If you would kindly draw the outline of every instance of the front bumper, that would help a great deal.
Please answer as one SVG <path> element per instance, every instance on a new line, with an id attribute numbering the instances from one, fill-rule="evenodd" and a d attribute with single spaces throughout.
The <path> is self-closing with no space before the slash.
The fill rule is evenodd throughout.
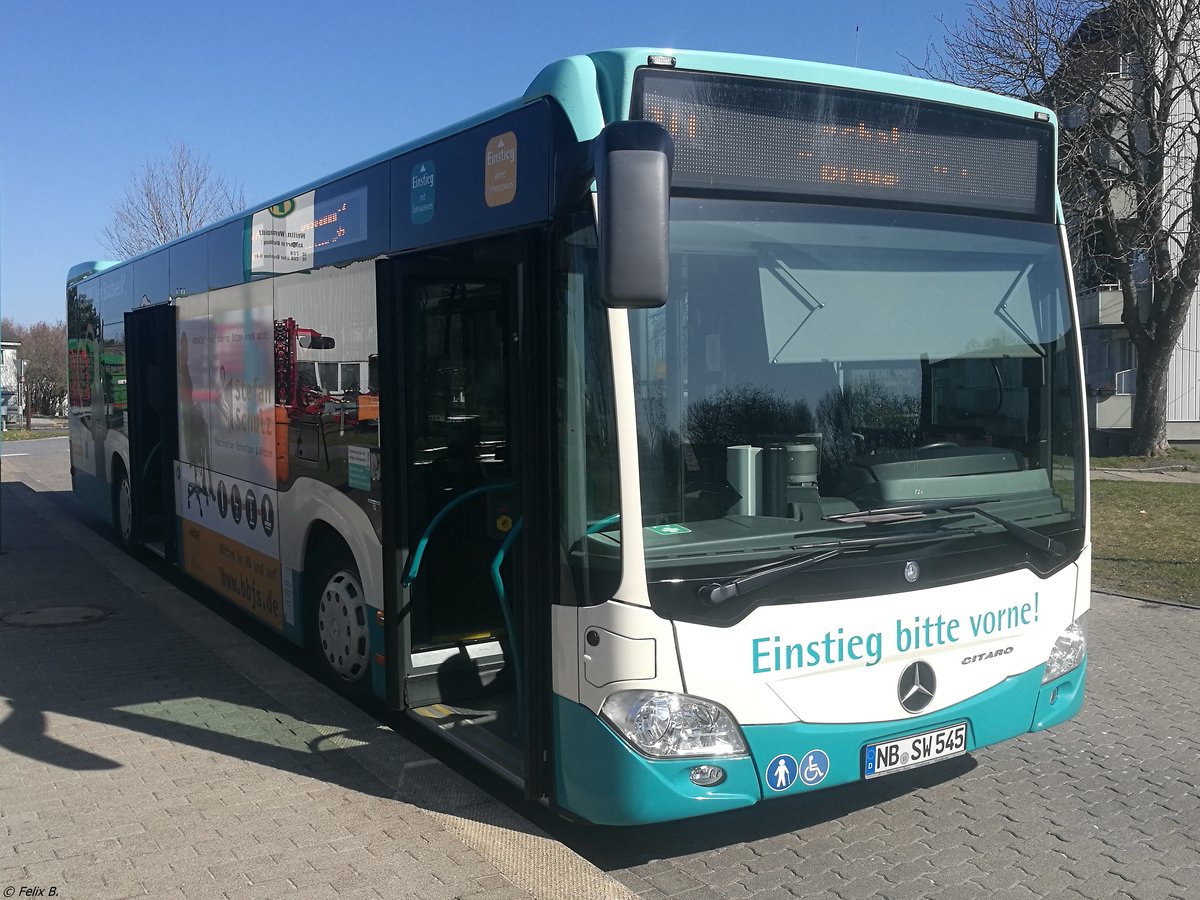
<path id="1" fill-rule="evenodd" d="M 1076 669 L 1042 686 L 1043 666 L 1012 677 L 970 699 L 928 715 L 884 722 L 829 725 L 798 723 L 742 726 L 751 754 L 740 758 L 704 758 L 652 760 L 639 755 L 589 709 L 558 696 L 554 697 L 557 804 L 561 809 L 597 824 L 622 825 L 646 824 L 708 814 L 753 805 L 761 800 L 805 793 L 861 780 L 866 745 L 967 721 L 967 752 L 1026 733 L 1051 727 L 1073 717 L 1083 705 L 1087 656 Z M 810 786 L 797 777 L 786 790 L 771 789 L 769 764 L 785 754 L 799 761 L 820 750 L 828 760 L 824 776 Z M 689 774 L 694 767 L 705 764 L 721 766 L 728 775 L 722 784 L 708 788 L 693 785 Z"/>

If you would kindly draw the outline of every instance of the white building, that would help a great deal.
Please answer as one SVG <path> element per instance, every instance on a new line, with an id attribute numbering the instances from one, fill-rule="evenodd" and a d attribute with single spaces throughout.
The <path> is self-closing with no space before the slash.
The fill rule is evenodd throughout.
<path id="1" fill-rule="evenodd" d="M 0 417 L 6 425 L 16 420 L 19 410 L 19 366 L 18 357 L 20 342 L 0 341 Z"/>
<path id="2" fill-rule="evenodd" d="M 1098 172 L 1112 176 L 1103 180 L 1114 192 L 1113 203 L 1121 231 L 1134 226 L 1132 195 L 1122 174 L 1130 171 L 1120 142 L 1145 150 L 1150 144 L 1145 122 L 1135 112 L 1146 88 L 1145 74 L 1150 68 L 1130 39 L 1122 8 L 1116 4 L 1090 13 L 1073 37 L 1048 88 L 1061 99 L 1065 95 L 1077 98 L 1074 102 L 1057 104 L 1064 135 L 1084 124 L 1100 124 L 1112 141 L 1092 139 L 1085 149 Z M 1089 421 L 1094 451 L 1122 453 L 1130 433 L 1139 362 L 1129 331 L 1122 322 L 1123 298 L 1112 263 L 1087 236 L 1088 222 L 1075 222 L 1079 231 L 1074 265 L 1083 342 Z M 1166 437 L 1173 444 L 1200 444 L 1200 292 L 1192 295 L 1185 325 L 1169 362 Z M 1184 132 L 1193 117 L 1180 107 L 1180 128 L 1162 139 L 1166 148 L 1166 217 L 1179 216 L 1186 197 L 1197 146 Z M 1151 272 L 1147 250 L 1137 250 L 1131 264 L 1144 322 L 1152 295 Z M 1161 71 L 1161 60 L 1150 64 Z M 1178 264 L 1178 249 L 1172 252 Z"/>

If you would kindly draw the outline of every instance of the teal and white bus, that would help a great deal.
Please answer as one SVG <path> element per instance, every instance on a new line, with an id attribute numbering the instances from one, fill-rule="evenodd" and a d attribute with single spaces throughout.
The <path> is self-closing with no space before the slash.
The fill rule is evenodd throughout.
<path id="1" fill-rule="evenodd" d="M 800 61 L 636 48 L 569 58 L 546 67 L 518 100 L 315 182 L 129 261 L 78 265 L 67 278 L 70 351 L 81 376 L 71 381 L 71 465 L 75 493 L 114 524 L 121 541 L 158 554 L 314 654 L 333 685 L 407 713 L 562 814 L 598 823 L 635 824 L 701 815 L 903 771 L 1066 721 L 1083 704 L 1090 581 L 1087 458 L 1079 333 L 1055 172 L 1056 124 L 1048 110 L 943 84 Z"/>

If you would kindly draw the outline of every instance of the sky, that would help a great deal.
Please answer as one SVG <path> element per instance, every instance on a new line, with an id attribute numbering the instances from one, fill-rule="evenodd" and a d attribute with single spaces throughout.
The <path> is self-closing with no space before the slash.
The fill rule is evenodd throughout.
<path id="1" fill-rule="evenodd" d="M 930 42 L 941 43 L 944 27 L 966 18 L 967 0 L 846 0 L 816 3 L 780 0 L 666 2 L 607 0 L 591 3 L 531 0 L 508 3 L 444 0 L 421 3 L 381 0 L 174 3 L 125 0 L 0 0 L 0 56 L 5 74 L 0 92 L 0 314 L 25 324 L 65 318 L 65 273 L 78 262 L 107 258 L 100 237 L 133 176 L 147 160 L 167 157 L 171 142 L 182 142 L 210 162 L 214 172 L 242 186 L 249 207 L 520 95 L 543 66 L 559 58 L 601 49 L 634 46 L 717 50 L 855 65 L 885 71 L 904 72 L 906 58 L 921 61 Z"/>

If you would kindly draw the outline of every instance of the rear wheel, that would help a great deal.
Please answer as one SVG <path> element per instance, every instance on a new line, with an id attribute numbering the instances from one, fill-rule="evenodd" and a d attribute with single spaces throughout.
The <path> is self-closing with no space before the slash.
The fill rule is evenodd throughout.
<path id="1" fill-rule="evenodd" d="M 369 609 L 356 565 L 347 553 L 320 562 L 313 570 L 309 597 L 310 625 L 314 649 L 321 668 L 336 688 L 351 696 L 366 696 L 370 689 L 370 664 Z"/>
<path id="2" fill-rule="evenodd" d="M 116 463 L 114 467 L 115 480 L 113 490 L 113 523 L 120 545 L 127 550 L 132 549 L 133 517 L 130 480 L 122 464 Z"/>

